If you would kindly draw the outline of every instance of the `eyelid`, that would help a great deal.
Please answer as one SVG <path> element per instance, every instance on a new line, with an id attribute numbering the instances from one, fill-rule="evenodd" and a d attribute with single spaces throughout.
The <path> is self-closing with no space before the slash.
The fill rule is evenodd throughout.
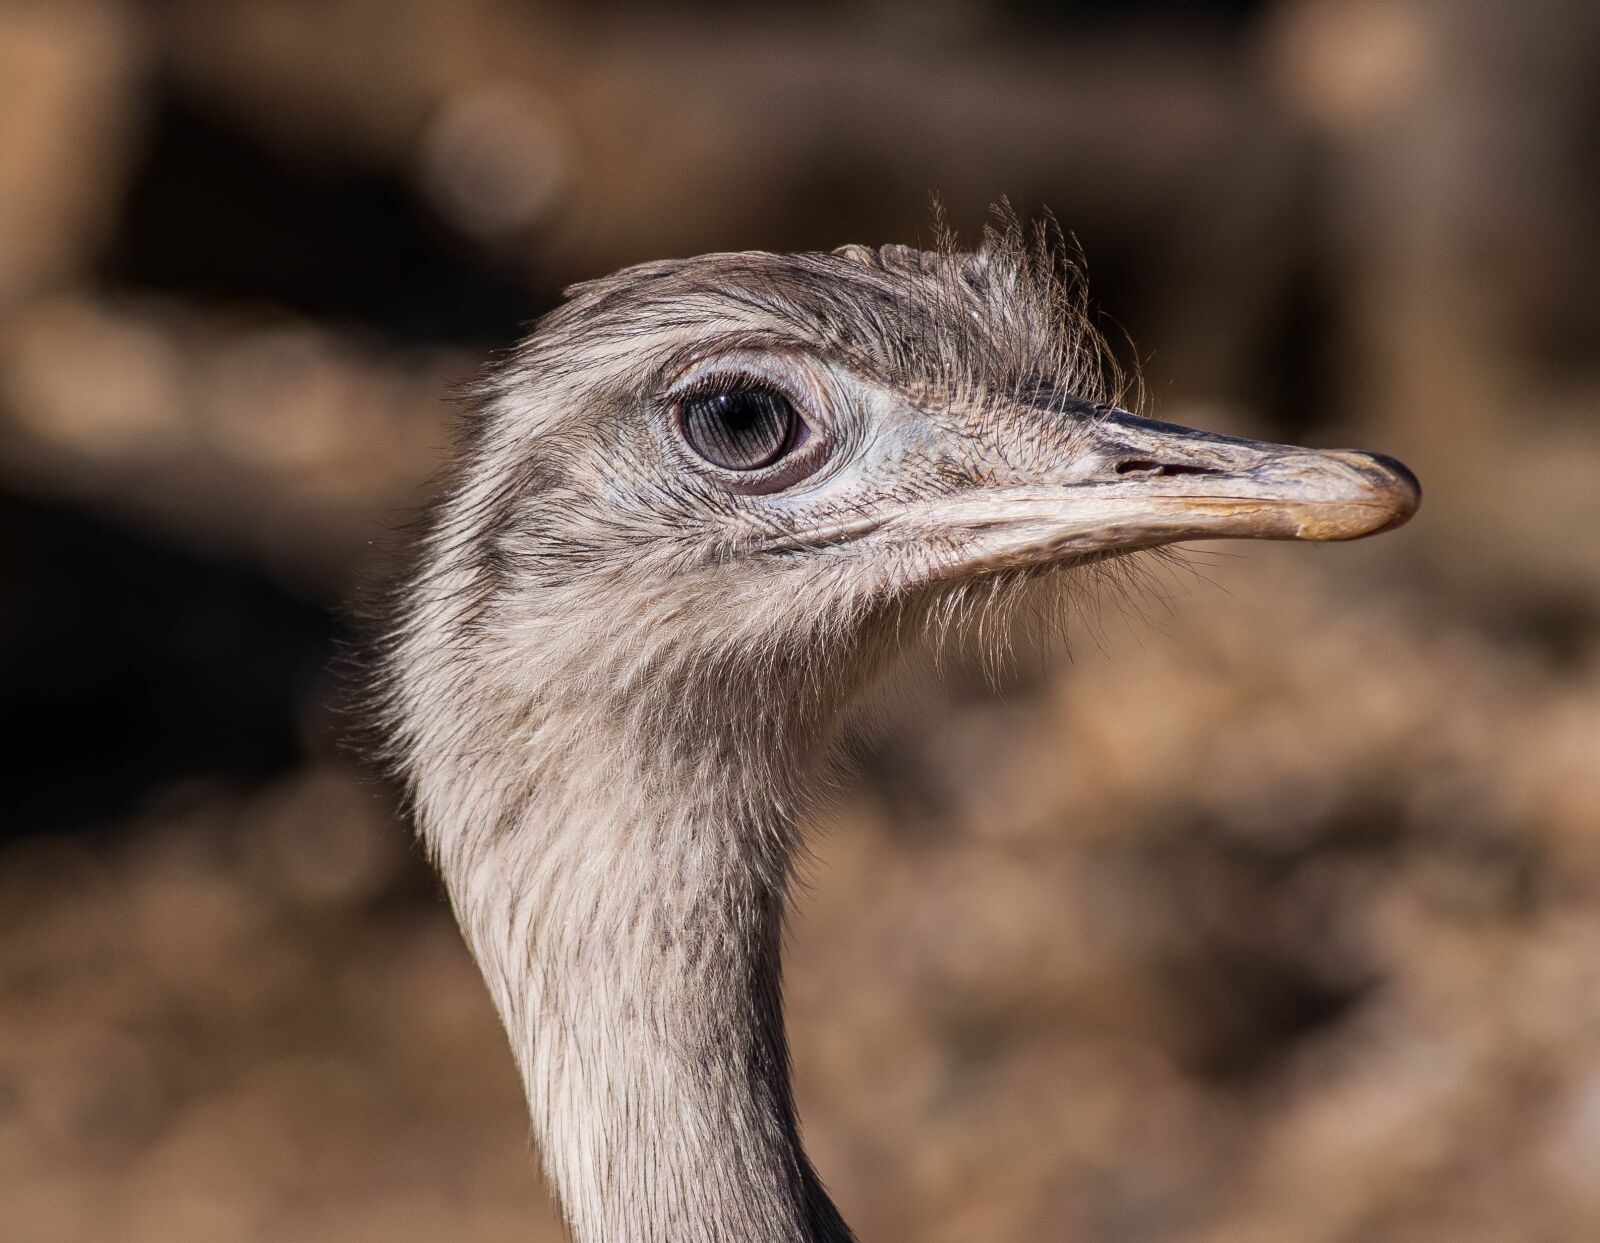
<path id="1" fill-rule="evenodd" d="M 763 361 L 735 351 L 726 353 L 701 356 L 685 364 L 673 374 L 664 386 L 663 396 L 669 401 L 676 402 L 705 390 L 718 391 L 744 383 L 769 388 L 787 397 L 797 410 L 808 409 L 813 403 L 807 397 L 820 395 L 811 384 L 802 386 L 796 383 L 797 377 L 788 370 L 761 364 Z"/>
<path id="2" fill-rule="evenodd" d="M 675 351 L 663 359 L 661 369 L 662 389 L 670 391 L 687 377 L 717 369 L 744 370 L 760 375 L 769 375 L 773 370 L 772 359 L 793 359 L 797 369 L 803 368 L 814 355 L 807 343 L 796 339 L 764 332 L 742 332 L 728 334 L 695 343 Z"/>
<path id="3" fill-rule="evenodd" d="M 734 369 L 714 371 L 672 388 L 668 394 L 671 401 L 680 405 L 689 401 L 729 393 L 744 388 L 763 389 L 778 394 L 795 407 L 797 415 L 801 413 L 801 403 L 796 401 L 788 389 L 761 375 Z"/>

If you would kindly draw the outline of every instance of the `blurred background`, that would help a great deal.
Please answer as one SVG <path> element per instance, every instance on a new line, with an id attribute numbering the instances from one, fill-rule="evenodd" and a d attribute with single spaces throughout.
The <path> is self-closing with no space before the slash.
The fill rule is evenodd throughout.
<path id="1" fill-rule="evenodd" d="M 894 724 L 825 826 L 788 961 L 799 1092 L 813 1157 L 864 1240 L 1188 1243 L 1569 1241 L 1600 1237 L 1600 8 L 1587 0 L 967 1 L 609 6 L 530 0 L 0 0 L 0 842 L 0 1240 L 24 1242 L 558 1240 L 496 1018 L 388 791 L 341 755 L 331 662 L 352 586 L 375 573 L 442 457 L 451 391 L 573 282 L 634 261 L 713 250 L 929 240 L 933 190 L 969 239 L 996 198 L 1053 210 L 1084 246 L 1095 302 L 1165 419 L 1400 455 L 1424 479 L 1429 502 L 1403 533 L 1350 547 L 1219 547 L 1141 604 L 1080 617 L 1072 663 L 1018 669 L 994 697 L 977 676 L 954 675 L 933 709 Z"/>

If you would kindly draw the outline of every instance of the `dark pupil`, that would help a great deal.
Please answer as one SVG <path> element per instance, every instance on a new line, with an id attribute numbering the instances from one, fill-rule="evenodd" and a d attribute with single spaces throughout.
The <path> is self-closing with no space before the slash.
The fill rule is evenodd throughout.
<path id="1" fill-rule="evenodd" d="M 725 469 L 750 470 L 765 466 L 777 459 L 788 445 L 796 417 L 790 403 L 778 393 L 758 388 L 744 388 L 690 399 L 683 408 L 684 435 L 693 450 L 708 461 Z"/>

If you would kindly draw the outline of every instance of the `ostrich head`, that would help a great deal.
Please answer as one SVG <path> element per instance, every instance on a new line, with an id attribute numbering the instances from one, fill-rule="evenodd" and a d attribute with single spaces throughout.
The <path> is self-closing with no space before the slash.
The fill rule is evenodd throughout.
<path id="1" fill-rule="evenodd" d="M 1011 234 L 970 255 L 852 247 L 830 254 L 731 254 L 643 265 L 577 288 L 485 389 L 401 616 L 388 659 L 391 738 L 421 826 L 511 1036 L 550 1173 L 578 1238 L 586 1240 L 846 1239 L 797 1142 L 778 999 L 778 934 L 799 805 L 816 782 L 833 725 L 887 657 L 958 608 L 980 614 L 1105 557 L 1196 538 L 1350 539 L 1397 526 L 1419 503 L 1416 482 L 1399 463 L 1363 452 L 1308 452 L 1145 421 L 1116 406 L 1097 347 L 1047 250 Z"/>

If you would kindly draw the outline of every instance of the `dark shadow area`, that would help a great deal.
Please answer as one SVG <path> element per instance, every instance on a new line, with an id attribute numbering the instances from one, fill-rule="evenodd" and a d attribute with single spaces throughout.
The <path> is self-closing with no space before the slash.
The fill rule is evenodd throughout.
<path id="1" fill-rule="evenodd" d="M 100 276 L 109 286 L 183 296 L 200 305 L 271 305 L 309 316 L 360 322 L 396 344 L 447 342 L 489 347 L 505 345 L 549 303 L 437 223 L 397 170 L 351 160 L 334 163 L 304 149 L 292 151 L 271 147 L 169 83 L 156 93 L 147 146 L 133 176 L 118 227 L 100 263 Z"/>
<path id="2" fill-rule="evenodd" d="M 293 597 L 239 559 L 211 558 L 67 505 L 0 496 L 0 698 L 12 727 L 5 750 L 6 836 L 92 827 L 136 813 L 145 799 L 178 779 L 200 775 L 254 781 L 290 767 L 304 758 L 297 724 L 320 679 L 337 634 L 330 612 Z"/>

